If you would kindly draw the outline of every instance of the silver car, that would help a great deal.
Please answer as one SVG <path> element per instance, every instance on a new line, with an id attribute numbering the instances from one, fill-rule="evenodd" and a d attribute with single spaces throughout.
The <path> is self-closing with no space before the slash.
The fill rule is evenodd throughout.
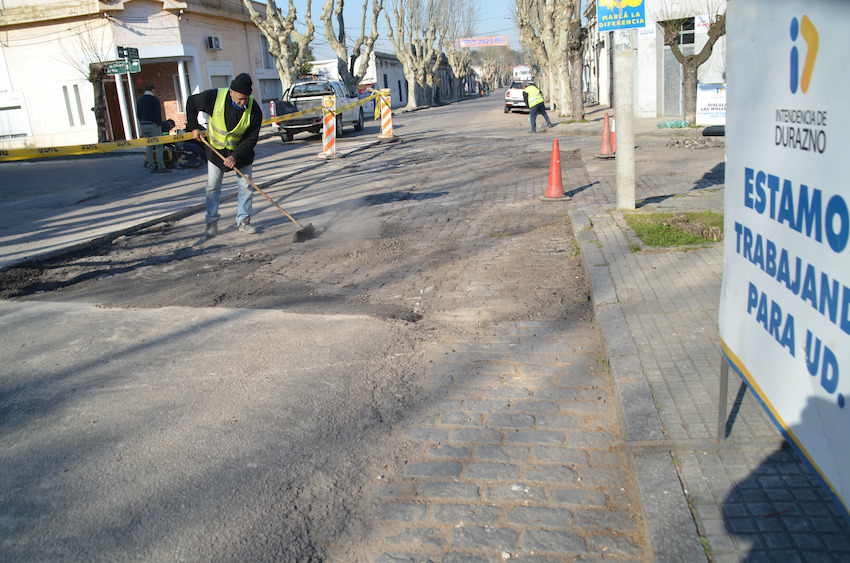
<path id="1" fill-rule="evenodd" d="M 348 89 L 343 82 L 332 80 L 318 80 L 295 83 L 288 89 L 279 105 L 279 115 L 315 108 L 320 108 L 324 97 L 331 96 L 336 96 L 336 104 L 338 108 L 350 104 L 359 100 L 359 96 Z M 321 133 L 322 127 L 322 115 L 320 111 L 307 116 L 291 120 L 280 122 L 278 128 L 282 140 L 291 141 L 295 133 L 306 131 L 315 134 Z M 364 126 L 364 110 L 362 106 L 358 106 L 345 110 L 336 116 L 336 136 L 340 138 L 343 134 L 343 124 L 352 124 L 356 132 L 362 130 Z"/>
<path id="2" fill-rule="evenodd" d="M 505 105 L 504 112 L 509 113 L 514 109 L 528 109 L 523 96 L 523 90 L 532 82 L 522 81 L 514 81 L 506 92 L 505 95 Z"/>

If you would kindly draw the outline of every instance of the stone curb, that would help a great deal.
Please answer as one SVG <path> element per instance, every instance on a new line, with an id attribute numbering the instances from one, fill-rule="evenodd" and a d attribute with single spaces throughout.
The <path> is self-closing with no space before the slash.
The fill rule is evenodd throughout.
<path id="1" fill-rule="evenodd" d="M 664 439 L 663 425 L 648 382 L 644 374 L 637 348 L 618 302 L 612 277 L 590 219 L 582 209 L 572 209 L 569 213 L 574 233 L 582 254 L 582 261 L 590 288 L 597 329 L 603 348 L 608 359 L 617 411 L 624 429 L 626 446 L 637 442 Z M 708 561 L 680 479 L 669 452 L 631 450 L 627 451 L 634 471 L 649 539 L 652 560 L 662 562 L 681 562 Z"/>

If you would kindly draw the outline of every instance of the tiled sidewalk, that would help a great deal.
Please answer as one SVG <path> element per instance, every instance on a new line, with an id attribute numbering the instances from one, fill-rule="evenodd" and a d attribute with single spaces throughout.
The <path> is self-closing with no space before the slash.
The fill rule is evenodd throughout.
<path id="1" fill-rule="evenodd" d="M 573 198 L 571 214 L 590 278 L 600 334 L 610 359 L 628 438 L 623 448 L 632 454 L 645 512 L 654 505 L 658 492 L 651 479 L 640 472 L 642 455 L 666 456 L 668 468 L 675 468 L 681 483 L 670 483 L 669 493 L 655 517 L 648 513 L 648 526 L 658 561 L 692 560 L 665 548 L 671 535 L 698 534 L 711 561 L 850 561 L 850 526 L 816 481 L 812 473 L 784 441 L 750 391 L 735 376 L 730 378 L 728 402 L 731 409 L 725 443 L 717 443 L 720 354 L 718 315 L 723 256 L 722 244 L 684 251 L 634 251 L 640 245 L 615 208 L 615 187 L 609 178 L 583 178 L 571 187 Z M 639 210 L 648 212 L 723 210 L 723 177 L 691 178 L 671 169 L 668 174 L 636 178 L 636 197 Z M 671 511 L 678 511 L 679 518 L 663 517 Z M 684 502 L 691 509 L 687 515 L 680 510 Z M 595 182 L 593 189 L 581 189 Z"/>

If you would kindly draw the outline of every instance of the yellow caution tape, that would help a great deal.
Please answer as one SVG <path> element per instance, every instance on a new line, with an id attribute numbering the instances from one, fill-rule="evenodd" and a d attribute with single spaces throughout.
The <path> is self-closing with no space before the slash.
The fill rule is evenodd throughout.
<path id="1" fill-rule="evenodd" d="M 0 149 L 0 162 L 60 156 L 73 156 L 102 153 L 131 148 L 174 143 L 180 141 L 192 140 L 193 136 L 191 132 L 186 133 L 101 143 L 52 147 L 37 147 L 21 149 Z M 281 122 L 321 112 L 322 107 L 318 107 L 267 119 L 262 121 L 263 126 Z M 375 98 L 377 94 L 336 109 L 337 114 L 349 109 L 362 105 Z"/>
<path id="2" fill-rule="evenodd" d="M 270 118 L 263 121 L 262 124 L 266 125 L 279 123 L 283 121 L 294 119 L 316 113 L 320 113 L 322 109 L 322 105 L 317 107 L 313 108 Z M 360 106 L 374 99 L 379 98 L 379 94 L 376 93 L 370 96 L 340 107 L 335 110 L 336 115 L 345 111 Z"/>
<path id="3" fill-rule="evenodd" d="M 179 134 L 103 143 L 50 147 L 38 147 L 23 149 L 0 149 L 0 161 L 10 161 L 46 157 L 80 155 L 103 153 L 123 149 L 153 145 L 173 143 L 179 141 L 191 139 L 192 133 Z"/>

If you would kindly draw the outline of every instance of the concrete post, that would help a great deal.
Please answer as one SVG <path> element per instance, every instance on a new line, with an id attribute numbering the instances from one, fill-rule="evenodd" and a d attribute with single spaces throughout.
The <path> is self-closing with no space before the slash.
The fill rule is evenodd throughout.
<path id="1" fill-rule="evenodd" d="M 615 83 L 614 106 L 617 123 L 616 180 L 617 209 L 635 209 L 635 173 L 634 150 L 634 127 L 633 76 L 634 64 L 632 46 L 632 33 L 630 29 L 615 31 L 614 52 L 614 79 Z"/>
<path id="2" fill-rule="evenodd" d="M 123 79 L 121 74 L 114 75 L 116 86 L 119 105 L 125 139 L 129 140 L 133 139 L 133 131 L 130 124 L 129 116 L 124 88 L 123 85 Z"/>
<path id="3" fill-rule="evenodd" d="M 186 76 L 186 68 L 184 60 L 178 60 L 178 81 L 180 89 L 179 95 L 182 97 L 179 106 L 183 108 L 183 114 L 186 110 L 185 105 L 189 95 L 189 91 L 188 82 Z"/>
<path id="4" fill-rule="evenodd" d="M 131 138 L 141 138 L 140 129 L 140 125 L 137 114 L 136 98 L 133 86 L 132 75 L 129 69 L 130 63 L 128 58 L 125 58 L 125 62 L 128 70 L 126 74 L 128 83 L 128 93 L 129 103 L 132 110 L 133 120 L 133 128 L 131 131 Z"/>

